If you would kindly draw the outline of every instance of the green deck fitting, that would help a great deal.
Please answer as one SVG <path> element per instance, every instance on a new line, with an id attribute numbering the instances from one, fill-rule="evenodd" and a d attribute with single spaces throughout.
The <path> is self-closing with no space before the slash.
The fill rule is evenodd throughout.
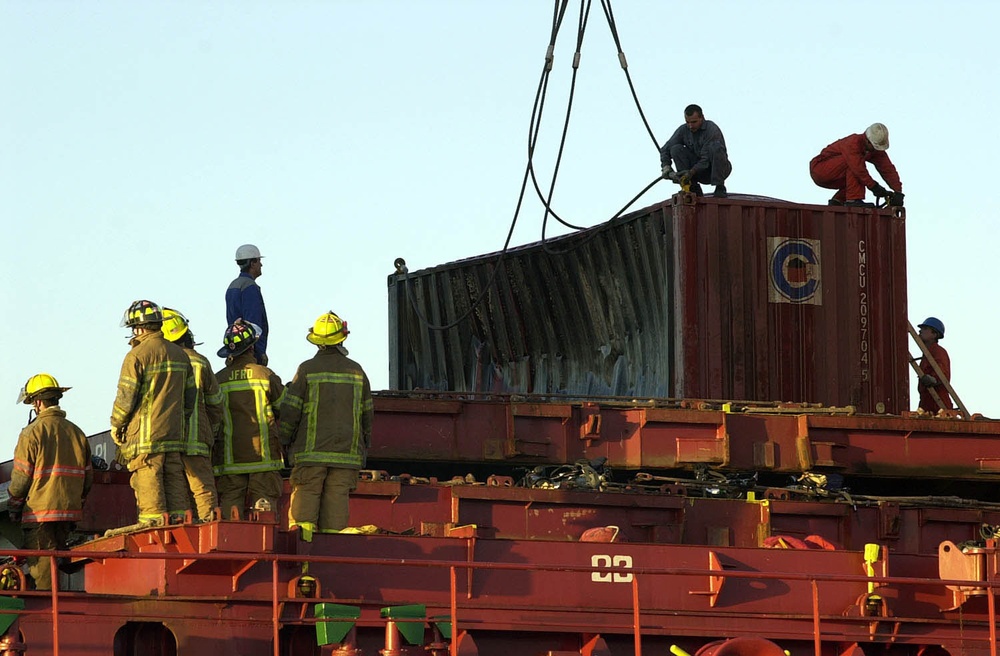
<path id="1" fill-rule="evenodd" d="M 319 646 L 341 643 L 344 638 L 354 625 L 356 620 L 360 618 L 361 612 L 360 607 L 329 603 L 319 603 L 314 606 L 314 617 L 339 621 L 325 621 L 316 623 L 316 630 L 317 642 Z"/>
<path id="2" fill-rule="evenodd" d="M 443 638 L 447 640 L 452 640 L 452 623 L 450 614 L 445 615 L 436 615 L 431 618 L 432 623 L 438 628 L 441 633 Z"/>
<path id="3" fill-rule="evenodd" d="M 25 604 L 23 599 L 10 597 L 4 597 L 0 596 L 0 609 L 5 610 L 24 610 Z M 18 614 L 4 614 L 0 615 L 0 634 L 5 633 L 19 616 Z"/>
<path id="4" fill-rule="evenodd" d="M 421 604 L 412 604 L 400 606 L 382 608 L 380 614 L 382 618 L 396 620 L 424 620 L 426 616 L 426 606 Z M 422 644 L 424 633 L 424 622 L 402 621 L 397 624 L 399 632 L 408 643 L 412 645 Z"/>

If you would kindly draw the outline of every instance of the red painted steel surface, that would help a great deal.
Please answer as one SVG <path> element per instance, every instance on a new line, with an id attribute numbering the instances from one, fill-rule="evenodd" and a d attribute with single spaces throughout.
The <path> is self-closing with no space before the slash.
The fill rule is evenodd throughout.
<path id="1" fill-rule="evenodd" d="M 970 599 L 960 610 L 953 607 L 953 588 L 969 582 L 937 579 L 935 556 L 896 556 L 881 549 L 868 575 L 863 551 L 812 551 L 694 546 L 387 536 L 319 535 L 306 544 L 266 523 L 222 522 L 213 527 L 185 526 L 146 530 L 118 543 L 123 559 L 86 547 L 76 552 L 96 558 L 85 571 L 87 594 L 69 593 L 60 598 L 60 648 L 74 656 L 114 653 L 110 647 L 127 622 L 163 623 L 169 630 L 178 652 L 190 656 L 224 653 L 271 654 L 272 610 L 285 629 L 306 625 L 311 603 L 321 600 L 361 607 L 360 628 L 369 635 L 382 632 L 377 609 L 411 603 L 426 604 L 426 618 L 450 614 L 453 605 L 460 628 L 480 637 L 481 655 L 509 653 L 485 647 L 492 632 L 503 632 L 505 644 L 519 637 L 521 652 L 555 636 L 602 635 L 612 643 L 633 637 L 632 617 L 637 612 L 645 645 L 663 645 L 664 640 L 764 636 L 785 647 L 810 644 L 818 620 L 825 653 L 843 643 L 873 643 L 915 648 L 938 644 L 951 652 L 982 656 L 988 653 L 990 611 L 983 596 Z M 51 621 L 47 596 L 28 594 L 28 612 L 19 625 L 29 648 L 40 654 L 51 651 Z M 319 583 L 319 599 L 302 599 L 294 585 L 304 559 Z M 252 554 L 219 551 L 218 545 L 245 545 L 251 543 L 268 545 Z M 148 552 L 149 545 L 178 546 L 168 561 Z M 146 590 L 139 570 L 158 571 L 159 587 Z M 272 572 L 277 572 L 278 599 L 274 599 Z M 997 560 L 995 545 L 986 549 L 987 557 Z M 869 601 L 871 591 L 878 594 L 878 610 Z M 816 611 L 809 607 L 815 591 Z"/>
<path id="2" fill-rule="evenodd" d="M 1000 474 L 1000 422 L 905 418 L 882 415 L 825 416 L 806 409 L 801 415 L 787 409 L 782 413 L 685 409 L 680 402 L 635 401 L 574 402 L 505 395 L 465 399 L 455 395 L 394 395 L 385 393 L 376 397 L 373 445 L 368 457 L 381 462 L 444 462 L 538 464 L 560 464 L 583 458 L 607 457 L 611 467 L 627 469 L 668 469 L 707 466 L 746 471 L 800 472 L 819 469 L 854 475 L 987 480 Z M 707 407 L 720 407 L 721 403 L 707 403 Z"/>
<path id="3" fill-rule="evenodd" d="M 862 550 L 867 543 L 882 543 L 898 554 L 934 554 L 945 539 L 958 543 L 978 538 L 981 524 L 1000 526 L 1000 506 L 959 500 L 895 500 L 891 498 L 814 501 L 774 488 L 772 498 L 749 504 L 745 499 L 681 497 L 683 486 L 675 486 L 670 493 L 614 492 L 489 487 L 482 485 L 424 484 L 408 485 L 393 481 L 362 481 L 350 499 L 351 518 L 354 525 L 371 524 L 398 534 L 443 535 L 450 527 L 470 525 L 501 539 L 577 541 L 587 529 L 612 525 L 619 527 L 621 541 L 647 543 L 757 547 L 770 535 L 785 535 L 800 539 L 816 534 L 842 549 Z M 118 526 L 115 512 L 101 513 L 102 506 L 90 506 L 80 530 L 95 533 Z M 109 504 L 112 510 L 133 498 L 126 480 L 94 487 L 104 498 L 126 500 Z M 192 543 L 209 545 L 214 538 L 210 528 L 196 527 Z M 118 550 L 131 538 L 120 536 L 89 547 Z M 217 546 L 217 550 L 235 550 L 234 544 Z M 287 489 L 281 507 L 289 505 Z"/>
<path id="4" fill-rule="evenodd" d="M 804 401 L 836 406 L 853 405 L 865 412 L 898 413 L 908 409 L 905 225 L 902 213 L 773 202 L 690 201 L 689 195 L 674 196 L 673 230 L 676 253 L 674 292 L 676 362 L 672 392 L 678 397 Z"/>
<path id="5" fill-rule="evenodd" d="M 763 198 L 697 199 L 691 194 L 677 194 L 670 200 L 570 236 L 508 251 L 493 287 L 489 285 L 498 254 L 485 255 L 417 272 L 390 276 L 390 385 L 402 389 L 737 399 L 853 405 L 866 412 L 900 412 L 908 409 L 905 223 L 901 210 L 896 212 L 795 204 Z M 483 295 L 487 299 L 470 317 L 447 331 L 431 330 L 420 316 L 437 325 L 453 322 Z"/>

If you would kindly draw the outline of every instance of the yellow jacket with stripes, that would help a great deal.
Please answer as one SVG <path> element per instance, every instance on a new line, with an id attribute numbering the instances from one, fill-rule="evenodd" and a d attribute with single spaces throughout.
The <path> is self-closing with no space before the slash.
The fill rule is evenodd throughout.
<path id="1" fill-rule="evenodd" d="M 195 407 L 197 393 L 192 368 L 188 357 L 182 348 L 166 340 L 160 330 L 140 334 L 131 340 L 132 347 L 122 363 L 117 392 L 110 421 L 113 430 L 125 429 L 125 445 L 121 447 L 122 455 L 128 460 L 140 455 L 155 453 L 182 452 L 186 451 L 186 431 L 189 418 Z"/>

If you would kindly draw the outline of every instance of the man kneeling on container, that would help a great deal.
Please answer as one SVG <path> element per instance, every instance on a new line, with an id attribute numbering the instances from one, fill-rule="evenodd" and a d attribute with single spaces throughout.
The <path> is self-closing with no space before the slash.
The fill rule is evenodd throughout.
<path id="1" fill-rule="evenodd" d="M 348 526 L 350 491 L 356 488 L 359 470 L 364 467 L 372 433 L 373 404 L 369 381 L 361 366 L 349 358 L 342 344 L 348 334 L 347 324 L 332 312 L 319 316 L 306 339 L 319 347 L 316 355 L 299 366 L 291 382 L 286 386 L 280 413 L 280 432 L 283 443 L 290 446 L 293 465 L 290 481 L 292 487 L 289 514 L 289 529 L 299 527 L 303 539 L 310 540 L 313 532 L 334 533 Z"/>

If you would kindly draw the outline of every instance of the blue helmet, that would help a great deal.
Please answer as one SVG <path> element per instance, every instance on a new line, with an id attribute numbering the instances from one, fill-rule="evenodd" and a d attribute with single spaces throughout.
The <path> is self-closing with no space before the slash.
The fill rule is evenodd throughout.
<path id="1" fill-rule="evenodd" d="M 918 324 L 918 328 L 922 328 L 926 327 L 935 330 L 938 334 L 940 339 L 944 339 L 945 329 L 943 322 L 937 318 L 933 317 L 928 317 L 924 322 Z"/>

